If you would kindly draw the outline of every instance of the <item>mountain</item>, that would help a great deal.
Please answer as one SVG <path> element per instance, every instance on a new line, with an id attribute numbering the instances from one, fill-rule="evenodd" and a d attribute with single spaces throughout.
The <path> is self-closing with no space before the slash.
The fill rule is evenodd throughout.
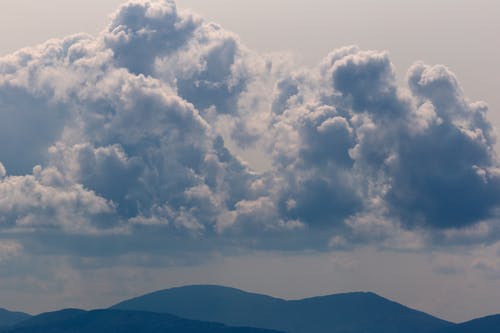
<path id="1" fill-rule="evenodd" d="M 137 311 L 103 310 L 86 311 L 73 309 L 68 309 L 55 312 L 47 313 L 35 316 L 2 331 L 2 333 L 135 333 L 139 332 L 144 333 L 201 333 L 280 333 L 276 331 L 242 327 L 229 327 L 222 324 L 183 319 L 172 315 Z"/>
<path id="2" fill-rule="evenodd" d="M 22 312 L 14 312 L 3 309 L 0 309 L 0 328 L 7 327 L 13 325 L 29 318 L 30 318 L 30 315 Z"/>
<path id="3" fill-rule="evenodd" d="M 500 332 L 500 315 L 495 315 L 477 319 L 456 325 L 440 330 L 434 333 L 491 333 Z"/>
<path id="4" fill-rule="evenodd" d="M 245 292 L 237 289 L 210 285 L 197 285 L 163 290 L 122 302 L 112 307 L 113 309 L 146 311 L 162 313 L 170 313 L 181 317 L 199 320 L 220 322 L 231 326 L 246 326 L 273 329 L 293 333 L 402 333 L 429 333 L 449 326 L 453 324 L 404 306 L 381 297 L 373 293 L 348 293 L 289 301 L 264 295 Z"/>

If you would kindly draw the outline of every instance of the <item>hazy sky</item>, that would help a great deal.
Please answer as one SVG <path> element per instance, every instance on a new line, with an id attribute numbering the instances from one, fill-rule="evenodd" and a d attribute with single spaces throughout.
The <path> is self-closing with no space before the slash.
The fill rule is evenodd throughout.
<path id="1" fill-rule="evenodd" d="M 490 124 L 500 129 L 500 43 L 500 2 L 493 0 L 340 0 L 177 0 L 178 8 L 188 8 L 223 26 L 223 31 L 185 13 L 177 14 L 169 1 L 137 1 L 111 16 L 123 1 L 115 0 L 0 1 L 0 55 L 0 125 L 0 307 L 36 312 L 65 307 L 101 307 L 144 292 L 190 283 L 218 283 L 287 298 L 366 289 L 449 320 L 462 321 L 500 311 L 500 168 L 493 150 L 499 151 Z M 83 31 L 97 37 L 80 37 L 36 48 L 31 47 L 52 38 L 60 38 Z M 251 167 L 270 169 L 256 174 L 235 158 L 238 153 Z M 490 106 L 484 119 L 485 105 L 473 102 L 483 100 Z M 391 62 L 396 68 L 397 80 L 392 77 Z M 9 54 L 28 45 L 24 53 Z M 337 49 L 354 44 L 360 48 Z"/>

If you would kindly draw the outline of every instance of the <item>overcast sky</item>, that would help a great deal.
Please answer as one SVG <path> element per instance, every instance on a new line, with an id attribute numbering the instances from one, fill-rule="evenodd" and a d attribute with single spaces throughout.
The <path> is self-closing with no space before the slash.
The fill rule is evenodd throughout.
<path id="1" fill-rule="evenodd" d="M 144 292 L 191 283 L 218 283 L 289 298 L 366 289 L 449 320 L 462 321 L 500 311 L 500 175 L 494 127 L 500 128 L 500 43 L 500 3 L 495 0 L 423 0 L 419 1 L 373 0 L 298 1 L 292 0 L 177 0 L 178 9 L 190 8 L 201 16 L 175 10 L 171 1 L 140 1 L 121 7 L 118 0 L 1 1 L 0 6 L 0 96 L 0 307 L 36 312 L 65 307 L 101 307 Z M 53 41 L 38 48 L 33 45 L 83 32 L 93 35 Z"/>

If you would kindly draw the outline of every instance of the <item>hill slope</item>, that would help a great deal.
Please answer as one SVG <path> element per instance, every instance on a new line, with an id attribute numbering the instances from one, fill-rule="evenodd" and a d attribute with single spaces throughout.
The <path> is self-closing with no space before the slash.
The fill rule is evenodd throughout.
<path id="1" fill-rule="evenodd" d="M 241 328 L 229 327 L 222 324 L 183 319 L 172 315 L 137 311 L 103 310 L 87 311 L 70 309 L 55 312 L 42 314 L 34 317 L 5 330 L 1 333 L 115 333 L 159 333 L 157 332 L 167 333 L 280 333 L 275 331 L 250 328 Z"/>
<path id="2" fill-rule="evenodd" d="M 440 330 L 434 333 L 491 333 L 500 332 L 500 315 L 494 315 L 486 317 L 477 319 L 463 323 L 459 324 Z"/>
<path id="3" fill-rule="evenodd" d="M 1 328 L 13 325 L 29 318 L 30 318 L 30 315 L 22 312 L 14 312 L 3 309 L 0 309 L 0 328 Z"/>
<path id="4" fill-rule="evenodd" d="M 156 292 L 123 302 L 111 307 L 115 309 L 147 311 L 172 314 L 191 319 L 220 322 L 229 325 L 259 327 L 279 330 L 294 333 L 367 333 L 429 333 L 452 324 L 447 322 L 388 300 L 372 293 L 349 293 L 290 301 L 257 294 L 249 293 L 237 289 L 218 286 L 199 285 L 170 289 Z"/>

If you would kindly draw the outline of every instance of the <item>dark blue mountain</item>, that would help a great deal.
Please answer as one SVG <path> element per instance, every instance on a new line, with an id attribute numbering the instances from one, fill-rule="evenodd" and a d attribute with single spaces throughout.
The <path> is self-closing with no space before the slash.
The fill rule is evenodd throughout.
<path id="1" fill-rule="evenodd" d="M 486 317 L 477 319 L 463 323 L 452 326 L 438 331 L 435 333 L 495 333 L 500 332 L 500 315 L 494 315 Z"/>
<path id="2" fill-rule="evenodd" d="M 167 314 L 154 313 L 137 311 L 103 310 L 86 311 L 73 309 L 42 314 L 26 320 L 2 331 L 2 333 L 256 333 L 280 333 L 276 331 L 242 327 L 229 327 L 222 324 L 184 319 Z"/>
<path id="3" fill-rule="evenodd" d="M 30 316 L 30 315 L 26 313 L 20 312 L 14 312 L 3 309 L 0 309 L 0 328 L 2 328 L 10 326 L 18 323 L 31 317 Z"/>
<path id="4" fill-rule="evenodd" d="M 112 307 L 114 309 L 147 311 L 161 313 L 170 313 L 181 317 L 199 320 L 219 322 L 234 326 L 246 326 L 273 329 L 293 333 L 428 333 L 453 325 L 453 324 L 388 300 L 373 293 L 350 293 L 310 298 L 290 301 L 263 295 L 245 292 L 237 289 L 218 286 L 199 285 L 170 289 L 156 292 L 122 302 Z"/>

